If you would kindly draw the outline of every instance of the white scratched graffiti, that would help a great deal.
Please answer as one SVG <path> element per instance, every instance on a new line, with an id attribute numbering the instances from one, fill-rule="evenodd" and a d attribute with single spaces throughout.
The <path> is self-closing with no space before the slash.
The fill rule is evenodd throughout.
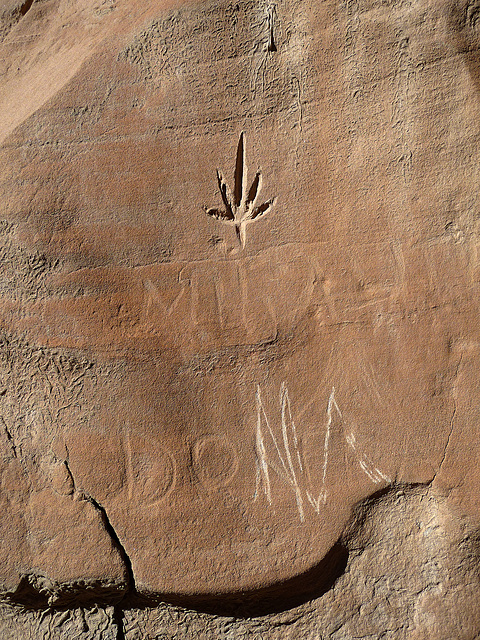
<path id="1" fill-rule="evenodd" d="M 269 467 L 291 487 L 294 492 L 300 517 L 303 522 L 304 516 L 302 492 L 297 479 L 296 467 L 303 474 L 303 466 L 298 446 L 298 442 L 295 425 L 292 417 L 290 403 L 286 386 L 282 384 L 280 392 L 281 418 L 281 427 L 283 443 L 283 454 L 272 429 L 262 402 L 260 388 L 258 384 L 256 395 L 257 417 L 256 443 L 257 457 L 257 475 L 255 497 L 261 484 L 270 505 L 271 503 L 271 489 Z M 278 457 L 278 461 L 272 461 L 267 455 L 262 427 L 262 423 L 265 425 Z M 290 437 L 292 442 L 292 446 L 296 456 L 292 459 Z"/>
<path id="2" fill-rule="evenodd" d="M 335 389 L 332 388 L 327 407 L 327 422 L 324 443 L 322 475 L 322 488 L 317 498 L 314 497 L 312 492 L 307 491 L 307 497 L 310 503 L 316 512 L 319 513 L 320 509 L 320 504 L 326 504 L 327 500 L 327 495 L 326 482 L 328 462 L 331 427 L 333 420 L 333 411 L 334 409 L 341 418 L 342 416 L 335 399 Z"/>
<path id="3" fill-rule="evenodd" d="M 362 470 L 374 484 L 384 481 L 390 484 L 391 479 L 374 466 L 373 462 L 364 454 L 362 454 L 358 451 L 355 437 L 352 433 L 345 437 L 347 442 L 355 454 L 355 456 Z"/>
<path id="4" fill-rule="evenodd" d="M 326 421 L 322 457 L 320 491 L 312 489 L 310 477 L 304 461 L 294 420 L 288 390 L 285 383 L 282 383 L 279 396 L 280 414 L 280 436 L 269 418 L 262 399 L 260 386 L 258 384 L 255 395 L 257 416 L 255 444 L 256 454 L 256 484 L 254 497 L 256 501 L 262 490 L 270 506 L 272 502 L 272 483 L 271 472 L 290 488 L 294 495 L 300 519 L 303 523 L 305 516 L 305 504 L 309 503 L 316 513 L 320 515 L 321 505 L 326 505 L 328 496 L 327 481 L 330 457 L 336 453 L 332 449 L 331 434 L 335 419 L 344 420 L 335 397 L 335 388 L 331 389 L 326 410 Z M 360 450 L 354 435 L 351 431 L 344 439 L 361 470 L 375 485 L 382 482 L 391 483 L 390 478 L 376 467 L 369 457 Z"/>

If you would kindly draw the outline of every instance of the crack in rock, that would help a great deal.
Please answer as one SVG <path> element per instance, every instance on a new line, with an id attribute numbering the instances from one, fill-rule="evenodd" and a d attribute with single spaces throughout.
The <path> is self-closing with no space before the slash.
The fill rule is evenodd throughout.
<path id="1" fill-rule="evenodd" d="M 128 596 L 136 593 L 135 582 L 132 563 L 113 526 L 110 521 L 104 507 L 90 495 L 82 493 L 81 498 L 91 504 L 100 515 L 104 527 L 111 539 L 113 544 L 118 551 L 122 560 L 125 570 L 127 582 L 127 588 L 125 593 L 121 600 L 113 607 L 114 613 L 114 619 L 117 626 L 117 640 L 124 640 L 124 619 L 123 603 Z"/>
<path id="2" fill-rule="evenodd" d="M 67 459 L 65 463 L 69 475 L 70 475 L 75 493 L 83 500 L 91 504 L 95 510 L 99 513 L 104 527 L 111 540 L 113 545 L 117 550 L 121 558 L 125 571 L 127 587 L 123 596 L 117 604 L 113 606 L 114 620 L 117 627 L 117 640 L 125 640 L 124 625 L 124 612 L 123 605 L 127 597 L 136 594 L 136 589 L 133 568 L 131 560 L 119 538 L 117 533 L 110 520 L 104 506 L 99 503 L 96 499 L 82 491 L 77 491 L 74 477 Z M 69 453 L 67 448 L 67 458 Z"/>
<path id="3" fill-rule="evenodd" d="M 132 592 L 136 592 L 132 563 L 116 532 L 109 519 L 105 508 L 91 496 L 83 493 L 81 498 L 90 503 L 101 515 L 102 522 L 114 545 L 117 549 L 122 559 L 125 569 L 127 580 L 127 591 Z"/>
<path id="4" fill-rule="evenodd" d="M 453 432 L 455 424 L 455 420 L 457 412 L 457 404 L 454 394 L 453 396 L 453 410 L 452 415 L 450 421 L 450 427 L 448 435 L 443 452 L 442 458 L 439 464 L 438 468 L 433 477 L 430 483 L 431 484 L 435 481 L 437 477 L 441 470 L 443 464 L 446 458 L 450 442 Z M 455 386 L 458 376 L 459 372 L 462 362 L 463 354 L 461 354 L 453 377 L 454 381 L 452 386 L 453 394 L 455 393 Z"/>

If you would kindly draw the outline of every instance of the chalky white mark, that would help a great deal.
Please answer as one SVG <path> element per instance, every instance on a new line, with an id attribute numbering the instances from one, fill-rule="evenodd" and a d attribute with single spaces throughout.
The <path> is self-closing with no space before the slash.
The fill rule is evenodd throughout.
<path id="1" fill-rule="evenodd" d="M 333 419 L 332 418 L 332 408 L 335 407 L 341 417 L 341 413 L 339 408 L 335 400 L 335 390 L 333 387 L 329 399 L 327 409 L 327 418 L 328 416 L 324 445 L 324 458 L 322 478 L 322 492 L 324 496 L 323 502 L 326 503 L 327 494 L 326 489 L 326 478 L 328 463 L 329 447 L 330 435 L 330 431 Z"/>
<path id="2" fill-rule="evenodd" d="M 366 455 L 359 452 L 354 434 L 350 433 L 345 439 L 355 454 L 356 459 L 364 473 L 366 474 L 373 483 L 377 484 L 383 481 L 390 483 L 391 479 L 377 468 L 374 464 Z"/>
<path id="3" fill-rule="evenodd" d="M 256 500 L 258 496 L 258 489 L 261 482 L 263 479 L 263 489 L 269 503 L 271 505 L 271 490 L 268 466 L 266 452 L 261 425 L 262 421 L 262 413 L 267 425 L 268 421 L 261 399 L 260 387 L 258 384 L 256 394 L 257 420 L 256 440 L 257 468 L 256 486 L 254 496 L 254 500 Z"/>
<path id="4" fill-rule="evenodd" d="M 258 498 L 259 488 L 262 484 L 264 493 L 271 505 L 271 485 L 269 473 L 270 468 L 276 475 L 291 487 L 295 495 L 297 507 L 301 521 L 304 522 L 304 514 L 302 493 L 298 482 L 295 464 L 299 465 L 300 474 L 303 471 L 295 425 L 293 421 L 287 387 L 282 383 L 280 393 L 280 400 L 283 446 L 283 453 L 273 431 L 261 398 L 260 386 L 257 384 L 256 399 L 257 417 L 256 440 L 256 465 L 257 469 L 254 499 Z M 268 457 L 262 429 L 262 421 L 266 426 L 269 437 L 276 453 L 278 460 L 273 460 Z M 292 456 L 289 432 L 290 431 L 296 456 Z"/>
<path id="5" fill-rule="evenodd" d="M 306 499 L 318 515 L 322 507 L 326 505 L 328 496 L 327 485 L 331 444 L 332 429 L 336 413 L 339 419 L 343 421 L 343 416 L 335 397 L 335 388 L 333 387 L 329 397 L 326 412 L 326 422 L 323 452 L 323 463 L 321 469 L 321 489 L 318 493 L 306 488 L 310 485 L 309 474 L 302 459 L 301 448 L 293 415 L 287 385 L 283 382 L 280 388 L 280 410 L 282 439 L 277 438 L 262 401 L 260 386 L 258 384 L 255 396 L 257 416 L 256 435 L 256 482 L 254 500 L 259 497 L 259 491 L 263 491 L 270 506 L 272 502 L 272 486 L 270 475 L 270 469 L 286 484 L 290 486 L 295 496 L 297 508 L 301 521 L 304 522 L 304 503 Z M 370 458 L 359 450 L 354 434 L 350 433 L 345 439 L 361 469 L 374 484 L 383 482 L 390 483 L 391 479 L 376 467 Z M 273 457 L 267 452 L 270 446 L 270 453 L 274 452 Z"/>
<path id="6" fill-rule="evenodd" d="M 319 514 L 321 504 L 326 505 L 328 493 L 326 486 L 329 452 L 329 448 L 331 432 L 331 428 L 333 421 L 333 410 L 336 410 L 340 418 L 342 418 L 342 414 L 335 399 L 335 388 L 333 387 L 328 401 L 327 410 L 327 420 L 324 445 L 322 472 L 321 491 L 316 499 L 311 492 L 307 490 L 307 498 L 317 514 Z"/>
<path id="7" fill-rule="evenodd" d="M 303 522 L 303 502 L 300 488 L 298 484 L 290 450 L 290 445 L 288 437 L 287 415 L 288 410 L 288 423 L 291 429 L 293 438 L 293 444 L 297 455 L 300 471 L 303 472 L 303 468 L 300 457 L 298 447 L 298 442 L 295 425 L 293 420 L 288 392 L 285 383 L 282 383 L 280 393 L 282 432 L 285 450 L 290 471 L 291 484 L 294 488 L 299 514 Z"/>

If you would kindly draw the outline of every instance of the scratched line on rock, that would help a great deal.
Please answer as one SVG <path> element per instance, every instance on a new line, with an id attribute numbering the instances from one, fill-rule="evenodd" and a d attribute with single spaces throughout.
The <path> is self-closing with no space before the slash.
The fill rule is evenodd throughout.
<path id="1" fill-rule="evenodd" d="M 255 448 L 256 454 L 256 479 L 254 497 L 255 502 L 263 491 L 269 505 L 272 506 L 272 486 L 275 477 L 290 489 L 294 496 L 300 519 L 303 523 L 305 516 L 305 505 L 309 504 L 317 514 L 321 514 L 321 507 L 327 504 L 329 493 L 327 486 L 331 465 L 330 461 L 336 453 L 332 433 L 337 418 L 340 422 L 343 435 L 342 439 L 361 470 L 373 484 L 392 482 L 390 477 L 383 473 L 361 449 L 353 432 L 346 434 L 343 427 L 343 416 L 335 396 L 334 386 L 329 396 L 325 413 L 326 417 L 322 451 L 319 462 L 321 471 L 320 490 L 314 490 L 302 451 L 301 444 L 293 415 L 291 402 L 286 384 L 282 383 L 280 388 L 279 401 L 279 421 L 275 422 L 270 419 L 263 401 L 260 385 L 257 385 L 255 394 L 256 418 Z"/>
<path id="2" fill-rule="evenodd" d="M 357 446 L 355 437 L 353 433 L 348 434 L 345 439 L 353 451 L 358 462 L 362 470 L 369 478 L 372 482 L 376 484 L 384 481 L 390 483 L 392 480 L 378 469 L 366 454 L 360 452 Z"/>
<path id="3" fill-rule="evenodd" d="M 307 491 L 307 498 L 314 509 L 318 514 L 320 511 L 320 504 L 326 504 L 327 500 L 327 492 L 326 483 L 328 463 L 330 438 L 333 419 L 332 411 L 335 409 L 341 419 L 342 415 L 335 399 L 335 389 L 332 388 L 327 407 L 327 420 L 324 443 L 321 490 L 316 499 L 311 491 Z"/>

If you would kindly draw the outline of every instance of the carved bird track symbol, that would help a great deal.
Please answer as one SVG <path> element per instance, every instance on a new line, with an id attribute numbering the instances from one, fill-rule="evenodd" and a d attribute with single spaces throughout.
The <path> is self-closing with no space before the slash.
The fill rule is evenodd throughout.
<path id="1" fill-rule="evenodd" d="M 258 205 L 259 196 L 262 186 L 262 174 L 260 168 L 257 172 L 251 186 L 247 189 L 247 175 L 245 135 L 242 131 L 237 148 L 233 194 L 221 172 L 218 168 L 217 170 L 218 187 L 225 207 L 225 210 L 204 207 L 206 214 L 226 224 L 234 225 L 237 238 L 241 249 L 245 248 L 246 234 L 246 225 L 258 219 L 268 213 L 275 203 L 276 197 L 272 198 Z"/>

